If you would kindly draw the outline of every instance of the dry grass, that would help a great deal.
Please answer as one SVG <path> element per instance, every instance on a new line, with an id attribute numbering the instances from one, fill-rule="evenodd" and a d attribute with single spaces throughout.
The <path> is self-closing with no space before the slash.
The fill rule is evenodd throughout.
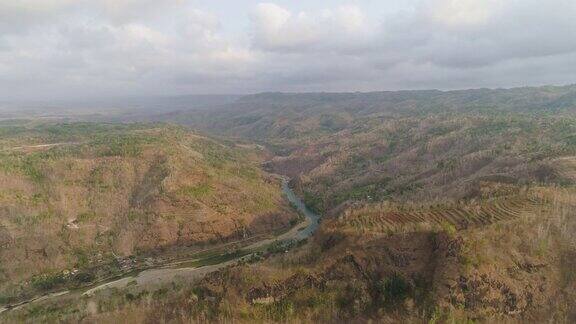
<path id="1" fill-rule="evenodd" d="M 293 214 L 283 200 L 279 184 L 259 170 L 257 155 L 248 148 L 237 148 L 176 128 L 164 126 L 155 128 L 114 125 L 112 135 L 109 129 L 96 124 L 92 128 L 78 125 L 74 133 L 83 144 L 61 147 L 49 147 L 41 151 L 1 153 L 0 180 L 0 243 L 4 246 L 0 251 L 0 290 L 9 295 L 19 290 L 18 283 L 29 286 L 24 280 L 42 274 L 54 275 L 66 270 L 87 268 L 114 260 L 114 255 L 127 256 L 172 246 L 200 246 L 248 237 L 288 226 Z M 28 132 L 35 136 L 43 131 L 34 128 Z M 75 127 L 62 126 L 67 132 Z"/>

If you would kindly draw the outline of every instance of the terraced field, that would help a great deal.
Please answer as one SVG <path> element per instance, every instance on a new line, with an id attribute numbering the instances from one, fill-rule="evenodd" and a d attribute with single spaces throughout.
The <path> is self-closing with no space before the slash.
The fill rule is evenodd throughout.
<path id="1" fill-rule="evenodd" d="M 494 199 L 480 204 L 472 204 L 457 206 L 437 206 L 424 209 L 400 210 L 392 210 L 378 206 L 367 206 L 347 212 L 334 223 L 333 228 L 365 232 L 386 232 L 399 229 L 408 225 L 424 225 L 445 227 L 449 224 L 458 230 L 489 225 L 497 222 L 509 220 L 542 210 L 548 205 L 547 199 L 536 195 L 518 196 Z"/>

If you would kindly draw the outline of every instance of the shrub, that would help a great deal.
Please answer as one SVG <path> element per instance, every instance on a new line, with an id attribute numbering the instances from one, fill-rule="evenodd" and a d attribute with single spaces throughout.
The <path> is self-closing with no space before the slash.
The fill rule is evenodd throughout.
<path id="1" fill-rule="evenodd" d="M 205 183 L 194 186 L 187 186 L 181 189 L 181 193 L 189 196 L 193 198 L 198 199 L 206 196 L 212 193 L 213 189 L 209 184 Z"/>
<path id="2" fill-rule="evenodd" d="M 285 321 L 291 317 L 294 313 L 294 307 L 291 301 L 282 300 L 282 301 L 275 302 L 267 305 L 258 305 L 256 306 L 260 312 L 260 317 L 270 320 L 275 321 Z"/>
<path id="3" fill-rule="evenodd" d="M 44 274 L 36 276 L 32 278 L 31 283 L 33 287 L 39 290 L 50 290 L 62 285 L 66 282 L 64 276 L 60 273 L 54 273 L 50 274 Z"/>
<path id="4" fill-rule="evenodd" d="M 93 274 L 89 272 L 80 272 L 74 277 L 74 281 L 79 284 L 83 284 L 92 282 L 95 278 L 94 274 Z"/>
<path id="5" fill-rule="evenodd" d="M 457 230 L 455 226 L 455 225 L 445 221 L 441 223 L 442 230 L 451 238 L 453 238 L 456 234 Z"/>
<path id="6" fill-rule="evenodd" d="M 411 285 L 401 276 L 397 274 L 394 274 L 388 278 L 379 281 L 376 285 L 376 290 L 381 304 L 395 304 L 402 301 L 407 297 L 411 290 Z"/>
<path id="7" fill-rule="evenodd" d="M 346 313 L 352 316 L 355 316 L 363 312 L 370 304 L 370 296 L 362 283 L 357 281 L 352 281 L 347 284 L 345 288 L 341 294 L 337 299 L 337 305 Z"/>

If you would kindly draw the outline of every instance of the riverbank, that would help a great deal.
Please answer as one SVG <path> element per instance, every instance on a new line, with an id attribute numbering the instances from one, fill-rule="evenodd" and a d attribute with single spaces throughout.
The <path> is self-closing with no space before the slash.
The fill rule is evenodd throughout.
<path id="1" fill-rule="evenodd" d="M 79 296 L 89 296 L 106 289 L 132 287 L 137 286 L 141 288 L 150 285 L 160 285 L 172 282 L 176 279 L 189 281 L 199 279 L 207 274 L 229 266 L 235 265 L 239 262 L 248 260 L 252 257 L 264 253 L 269 247 L 281 246 L 286 249 L 311 236 L 319 226 L 320 216 L 311 211 L 290 187 L 288 179 L 282 177 L 282 190 L 286 198 L 297 211 L 304 216 L 304 221 L 296 225 L 288 231 L 273 238 L 263 240 L 250 244 L 231 253 L 225 252 L 220 254 L 208 255 L 203 258 L 194 258 L 152 266 L 148 268 L 139 270 L 109 279 L 94 286 L 58 292 L 54 292 L 25 301 L 0 307 L 0 314 L 12 310 L 18 309 L 32 303 L 44 301 L 66 295 L 73 294 Z"/>

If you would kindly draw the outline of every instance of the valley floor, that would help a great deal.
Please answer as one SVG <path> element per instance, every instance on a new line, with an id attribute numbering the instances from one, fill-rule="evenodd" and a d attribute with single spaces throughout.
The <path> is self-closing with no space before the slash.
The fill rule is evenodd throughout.
<path id="1" fill-rule="evenodd" d="M 216 247 L 194 255 L 191 259 L 179 260 L 174 260 L 141 269 L 130 269 L 126 276 L 119 275 L 122 278 L 101 282 L 89 288 L 53 292 L 24 301 L 9 305 L 5 305 L 0 308 L 0 314 L 9 311 L 18 311 L 34 303 L 50 302 L 54 299 L 64 296 L 68 298 L 77 298 L 85 296 L 89 297 L 103 290 L 110 289 L 121 289 L 129 287 L 140 291 L 172 283 L 176 281 L 193 282 L 204 277 L 208 274 L 239 263 L 250 261 L 266 253 L 272 247 L 287 250 L 310 237 L 318 227 L 320 217 L 309 210 L 290 188 L 287 180 L 282 178 L 282 187 L 287 200 L 304 216 L 304 220 L 294 226 L 286 232 L 274 237 L 256 241 L 242 245 L 242 242 L 231 242 L 222 247 Z M 225 247 L 234 246 L 234 252 L 222 252 L 230 249 Z"/>

